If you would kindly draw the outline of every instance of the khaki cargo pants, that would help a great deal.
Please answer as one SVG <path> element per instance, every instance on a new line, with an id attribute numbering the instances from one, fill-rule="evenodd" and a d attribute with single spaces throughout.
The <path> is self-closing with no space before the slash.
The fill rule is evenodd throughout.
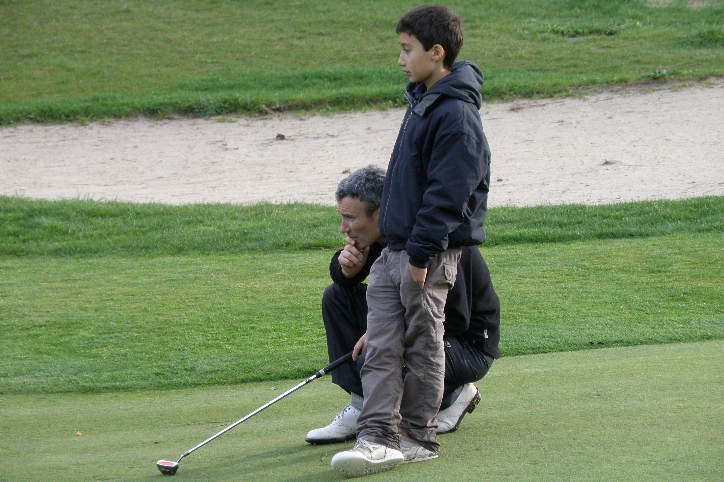
<path id="1" fill-rule="evenodd" d="M 455 282 L 460 249 L 456 248 L 441 253 L 431 260 L 424 288 L 420 288 L 412 279 L 409 270 L 409 258 L 406 251 L 391 251 L 385 248 L 372 267 L 367 292 L 368 313 L 367 324 L 367 354 L 361 373 L 365 404 L 358 419 L 357 438 L 399 449 L 398 429 L 430 450 L 437 452 L 439 447 L 436 437 L 436 415 L 443 395 L 445 362 L 443 339 L 444 307 L 448 292 Z"/>

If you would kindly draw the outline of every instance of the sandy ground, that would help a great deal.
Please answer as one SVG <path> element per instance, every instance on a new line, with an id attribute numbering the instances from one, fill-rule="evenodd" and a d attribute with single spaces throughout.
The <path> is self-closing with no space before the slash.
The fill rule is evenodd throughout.
<path id="1" fill-rule="evenodd" d="M 349 172 L 369 164 L 386 167 L 403 113 L 401 109 L 329 116 L 150 120 L 138 119 L 85 125 L 20 125 L 0 130 L 0 194 L 45 199 L 76 198 L 179 204 L 190 203 L 242 203 L 295 201 L 334 204 L 333 193 L 337 183 Z M 493 155 L 490 206 L 574 203 L 598 204 L 637 200 L 668 199 L 724 194 L 724 79 L 715 79 L 685 88 L 674 88 L 610 90 L 580 98 L 485 104 L 480 111 Z"/>

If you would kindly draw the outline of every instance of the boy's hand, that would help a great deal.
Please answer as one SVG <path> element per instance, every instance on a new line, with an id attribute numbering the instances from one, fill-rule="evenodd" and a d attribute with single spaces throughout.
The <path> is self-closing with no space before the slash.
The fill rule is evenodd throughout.
<path id="1" fill-rule="evenodd" d="M 346 240 L 347 244 L 341 252 L 338 258 L 342 270 L 342 274 L 347 278 L 351 278 L 358 274 L 365 265 L 367 260 L 370 249 L 369 245 L 361 250 L 357 249 L 355 245 L 357 243 L 355 239 L 347 237 Z"/>
<path id="2" fill-rule="evenodd" d="M 410 264 L 409 269 L 412 279 L 420 288 L 424 288 L 425 283 L 427 274 L 427 268 L 418 268 Z"/>

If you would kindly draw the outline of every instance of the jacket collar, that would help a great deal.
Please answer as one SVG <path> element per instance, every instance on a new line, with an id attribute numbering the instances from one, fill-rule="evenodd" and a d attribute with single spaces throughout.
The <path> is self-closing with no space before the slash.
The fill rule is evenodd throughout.
<path id="1" fill-rule="evenodd" d="M 449 96 L 467 102 L 475 104 L 479 109 L 481 102 L 481 96 L 479 90 L 484 78 L 478 67 L 467 61 L 461 61 L 454 64 L 449 75 L 442 78 L 429 90 L 424 91 L 420 96 L 420 83 L 408 83 L 405 90 L 405 96 L 413 112 L 420 116 L 424 116 L 427 110 L 442 96 Z"/>
<path id="2" fill-rule="evenodd" d="M 424 116 L 428 108 L 432 106 L 442 94 L 438 93 L 430 93 L 423 96 L 419 101 L 415 100 L 413 96 L 408 92 L 406 92 L 405 95 L 410 105 L 413 112 L 421 117 Z"/>

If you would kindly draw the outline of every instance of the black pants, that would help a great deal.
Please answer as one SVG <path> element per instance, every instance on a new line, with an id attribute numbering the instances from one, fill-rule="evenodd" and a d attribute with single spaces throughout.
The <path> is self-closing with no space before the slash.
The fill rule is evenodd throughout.
<path id="1" fill-rule="evenodd" d="M 352 351 L 355 344 L 366 331 L 367 304 L 366 299 L 366 285 L 361 284 L 353 288 L 345 288 L 337 284 L 332 284 L 325 290 L 322 301 L 322 314 L 326 332 L 329 360 L 333 361 Z M 440 409 L 445 409 L 454 402 L 464 384 L 478 381 L 486 375 L 494 359 L 467 342 L 464 338 L 455 336 L 445 336 L 445 382 L 443 398 Z M 348 392 L 363 395 L 360 371 L 364 362 L 364 356 L 360 356 L 356 362 L 351 361 L 332 372 L 333 382 Z"/>

